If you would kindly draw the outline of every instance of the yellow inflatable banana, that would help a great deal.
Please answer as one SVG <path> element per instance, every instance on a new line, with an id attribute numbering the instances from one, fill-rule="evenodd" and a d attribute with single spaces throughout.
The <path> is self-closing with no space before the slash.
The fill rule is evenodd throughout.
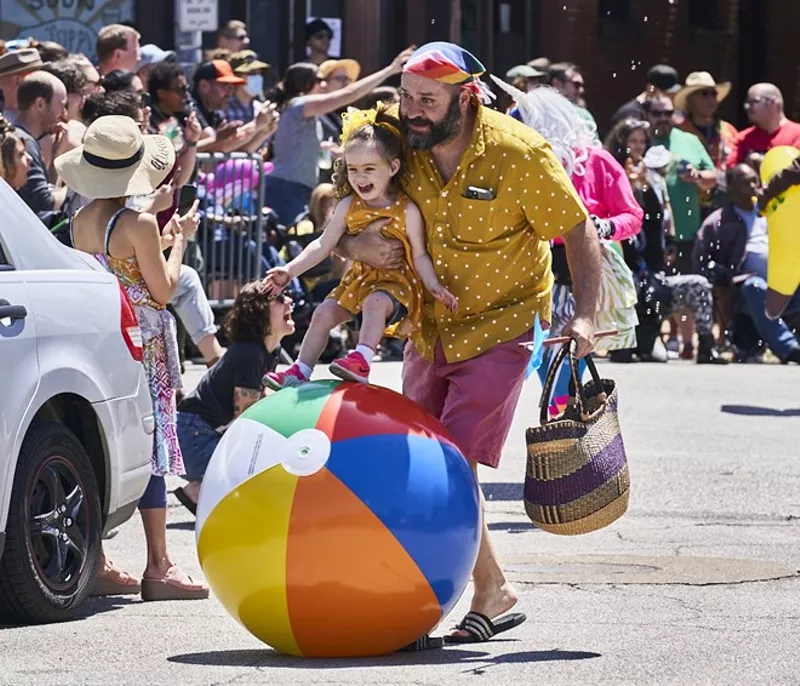
<path id="1" fill-rule="evenodd" d="M 800 285 L 800 186 L 795 185 L 784 193 L 776 197 L 763 210 L 768 222 L 769 245 L 768 262 L 768 289 L 765 307 L 767 317 L 778 318 Z M 790 165 L 800 154 L 800 150 L 790 146 L 778 146 L 769 150 L 764 156 L 760 169 L 762 183 L 766 186 L 773 176 Z"/>

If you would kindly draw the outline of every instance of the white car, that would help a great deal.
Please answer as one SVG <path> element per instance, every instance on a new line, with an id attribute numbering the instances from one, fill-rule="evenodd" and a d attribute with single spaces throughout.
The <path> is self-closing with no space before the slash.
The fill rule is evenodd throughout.
<path id="1" fill-rule="evenodd" d="M 136 316 L 118 281 L 92 257 L 69 248 L 58 241 L 5 182 L 0 180 L 0 473 L 0 622 L 34 623 L 60 621 L 72 617 L 89 594 L 97 574 L 102 534 L 130 518 L 149 480 L 154 423 L 152 405 L 142 362 L 141 336 Z"/>

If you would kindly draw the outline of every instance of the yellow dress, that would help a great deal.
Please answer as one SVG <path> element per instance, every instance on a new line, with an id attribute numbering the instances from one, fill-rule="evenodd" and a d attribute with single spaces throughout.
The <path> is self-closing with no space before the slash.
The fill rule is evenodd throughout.
<path id="1" fill-rule="evenodd" d="M 348 235 L 357 235 L 373 222 L 384 217 L 393 220 L 381 230 L 385 237 L 401 241 L 405 248 L 406 264 L 399 270 L 377 269 L 356 260 L 343 277 L 340 284 L 327 296 L 336 300 L 339 305 L 354 315 L 360 313 L 365 299 L 374 291 L 387 292 L 406 308 L 408 315 L 386 328 L 385 336 L 406 337 L 419 328 L 422 314 L 423 290 L 422 282 L 413 267 L 412 252 L 405 228 L 406 210 L 409 200 L 408 196 L 401 192 L 395 202 L 385 208 L 371 208 L 355 193 L 346 218 L 347 231 Z"/>

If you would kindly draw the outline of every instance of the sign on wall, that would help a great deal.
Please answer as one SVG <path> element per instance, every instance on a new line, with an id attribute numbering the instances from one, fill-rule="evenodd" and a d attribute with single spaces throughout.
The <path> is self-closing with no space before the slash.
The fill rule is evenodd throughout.
<path id="1" fill-rule="evenodd" d="M 7 40 L 32 37 L 40 41 L 53 41 L 62 45 L 70 52 L 86 54 L 90 59 L 95 57 L 96 36 L 98 29 L 105 25 L 123 22 L 132 22 L 135 12 L 134 0 L 1 0 L 0 5 L 0 38 Z"/>
<path id="2" fill-rule="evenodd" d="M 179 31 L 188 32 L 201 31 L 216 32 L 218 28 L 218 0 L 178 0 L 179 18 Z"/>

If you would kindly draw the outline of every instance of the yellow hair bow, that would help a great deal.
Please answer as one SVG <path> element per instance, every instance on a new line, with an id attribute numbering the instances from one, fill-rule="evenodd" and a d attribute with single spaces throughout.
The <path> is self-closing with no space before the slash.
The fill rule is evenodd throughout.
<path id="1" fill-rule="evenodd" d="M 342 132 L 340 140 L 341 147 L 345 145 L 354 132 L 368 125 L 386 128 L 399 138 L 401 138 L 401 134 L 397 128 L 388 122 L 377 121 L 377 117 L 380 111 L 385 109 L 382 102 L 378 102 L 376 108 L 367 110 L 361 110 L 354 108 L 348 108 L 347 112 L 342 114 Z"/>

